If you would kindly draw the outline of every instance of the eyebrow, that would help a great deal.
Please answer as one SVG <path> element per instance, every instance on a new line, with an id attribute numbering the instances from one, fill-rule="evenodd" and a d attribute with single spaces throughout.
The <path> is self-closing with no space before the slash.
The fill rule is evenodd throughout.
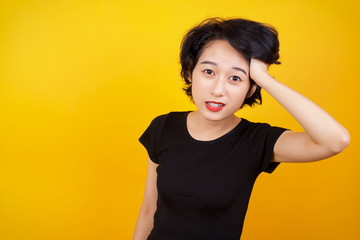
<path id="1" fill-rule="evenodd" d="M 218 64 L 214 62 L 208 61 L 204 61 L 200 63 L 203 64 L 207 64 L 217 66 Z M 235 70 L 237 70 L 242 72 L 246 75 L 247 75 L 246 71 L 243 69 L 239 67 L 231 67 Z"/>

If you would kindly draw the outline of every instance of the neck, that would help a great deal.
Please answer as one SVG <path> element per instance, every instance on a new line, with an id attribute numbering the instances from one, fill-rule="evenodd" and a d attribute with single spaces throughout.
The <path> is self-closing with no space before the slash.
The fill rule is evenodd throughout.
<path id="1" fill-rule="evenodd" d="M 225 134 L 234 128 L 241 120 L 241 119 L 234 115 L 232 115 L 224 119 L 216 121 L 207 119 L 200 115 L 198 111 L 189 113 L 187 121 L 188 125 L 188 129 L 190 133 L 195 139 L 202 140 L 212 140 L 217 138 Z"/>

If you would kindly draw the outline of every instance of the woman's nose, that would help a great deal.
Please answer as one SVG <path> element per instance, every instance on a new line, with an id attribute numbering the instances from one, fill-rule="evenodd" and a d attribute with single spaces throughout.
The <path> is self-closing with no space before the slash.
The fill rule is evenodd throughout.
<path id="1" fill-rule="evenodd" d="M 223 79 L 219 78 L 217 78 L 214 82 L 212 89 L 212 94 L 217 97 L 220 97 L 224 95 L 225 89 L 225 85 L 224 87 L 225 81 Z"/>

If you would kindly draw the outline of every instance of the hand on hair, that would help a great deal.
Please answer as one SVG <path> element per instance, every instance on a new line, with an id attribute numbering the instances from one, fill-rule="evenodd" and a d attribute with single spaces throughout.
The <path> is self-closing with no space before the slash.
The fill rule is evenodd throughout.
<path id="1" fill-rule="evenodd" d="M 262 76 L 270 74 L 268 72 L 268 65 L 262 61 L 257 59 L 251 58 L 249 72 L 250 70 L 250 76 L 257 84 L 261 86 L 261 83 L 257 82 L 260 81 L 262 78 Z"/>

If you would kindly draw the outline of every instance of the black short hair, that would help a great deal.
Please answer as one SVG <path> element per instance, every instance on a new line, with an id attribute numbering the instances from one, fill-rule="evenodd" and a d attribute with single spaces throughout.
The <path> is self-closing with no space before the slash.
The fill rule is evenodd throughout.
<path id="1" fill-rule="evenodd" d="M 215 40 L 227 40 L 231 46 L 244 56 L 244 58 L 250 62 L 251 58 L 254 58 L 262 61 L 269 65 L 274 64 L 280 64 L 279 60 L 279 46 L 278 33 L 276 29 L 270 25 L 240 18 L 234 18 L 226 19 L 217 17 L 215 18 L 209 18 L 192 28 L 187 32 L 182 40 L 181 45 L 180 59 L 181 67 L 181 75 L 185 82 L 185 87 L 183 88 L 188 96 L 192 99 L 191 83 L 189 79 L 206 44 Z M 243 105 L 253 106 L 255 103 L 262 104 L 261 87 L 258 85 L 253 95 L 245 100 Z M 250 78 L 251 84 L 255 84 L 255 82 Z"/>

